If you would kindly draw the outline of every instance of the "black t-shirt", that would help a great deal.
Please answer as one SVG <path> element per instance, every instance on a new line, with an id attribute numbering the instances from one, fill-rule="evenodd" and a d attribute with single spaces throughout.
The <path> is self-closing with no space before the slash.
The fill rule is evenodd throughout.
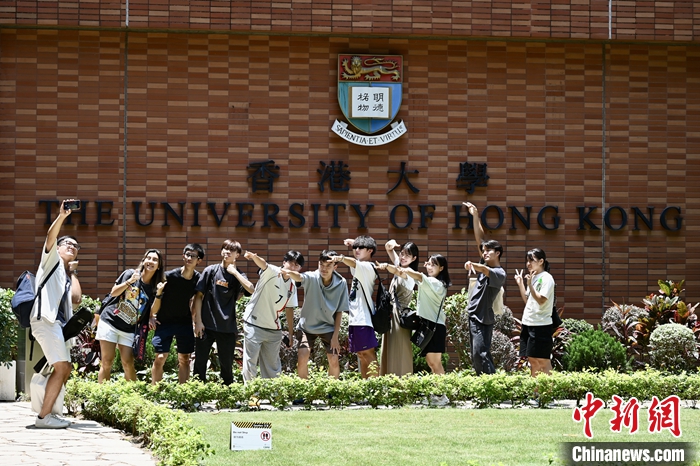
<path id="1" fill-rule="evenodd" d="M 104 320 L 115 329 L 126 332 L 134 332 L 137 324 L 144 312 L 150 312 L 150 308 L 154 300 L 154 288 L 149 284 L 144 283 L 139 279 L 137 282 L 127 288 L 120 296 L 118 300 L 105 308 L 99 317 Z M 129 280 L 136 270 L 130 269 L 122 273 L 115 283 L 117 285 L 121 284 Z"/>
<path id="2" fill-rule="evenodd" d="M 204 294 L 201 311 L 202 322 L 205 329 L 223 333 L 237 333 L 235 310 L 236 302 L 241 293 L 249 294 L 235 276 L 226 271 L 219 263 L 205 268 L 196 287 L 196 291 Z"/>
<path id="3" fill-rule="evenodd" d="M 495 316 L 493 310 L 493 303 L 499 292 L 501 287 L 505 284 L 506 274 L 503 268 L 499 265 L 490 269 L 489 277 L 480 272 L 477 277 L 477 282 L 473 291 L 468 306 L 468 312 L 470 317 L 485 325 L 493 325 L 495 322 Z"/>
<path id="4" fill-rule="evenodd" d="M 192 278 L 188 280 L 182 276 L 182 268 L 179 267 L 170 271 L 166 272 L 165 277 L 167 282 L 163 291 L 163 295 L 157 319 L 162 324 L 174 324 L 183 325 L 192 324 L 192 318 L 190 304 L 190 300 L 196 291 L 196 286 L 200 278 L 200 272 L 194 271 Z"/>

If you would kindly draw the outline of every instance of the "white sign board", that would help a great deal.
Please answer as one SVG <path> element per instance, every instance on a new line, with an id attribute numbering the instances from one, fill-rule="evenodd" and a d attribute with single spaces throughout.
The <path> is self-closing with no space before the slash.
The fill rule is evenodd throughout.
<path id="1" fill-rule="evenodd" d="M 271 442 L 272 438 L 271 423 L 249 422 L 232 422 L 231 427 L 230 445 L 231 450 L 271 450 L 272 446 Z"/>
<path id="2" fill-rule="evenodd" d="M 350 103 L 349 108 L 350 118 L 366 118 L 391 119 L 391 89 L 387 87 L 354 86 L 350 88 Z"/>

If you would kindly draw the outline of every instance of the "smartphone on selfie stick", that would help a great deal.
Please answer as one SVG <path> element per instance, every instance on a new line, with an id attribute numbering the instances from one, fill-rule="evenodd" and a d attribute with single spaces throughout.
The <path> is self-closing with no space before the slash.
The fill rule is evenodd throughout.
<path id="1" fill-rule="evenodd" d="M 81 207 L 81 201 L 79 200 L 72 200 L 64 202 L 64 209 L 69 210 L 79 210 Z"/>

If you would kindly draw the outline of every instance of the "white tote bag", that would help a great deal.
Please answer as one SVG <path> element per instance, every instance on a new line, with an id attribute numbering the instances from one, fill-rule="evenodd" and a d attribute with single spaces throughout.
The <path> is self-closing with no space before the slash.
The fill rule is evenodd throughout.
<path id="1" fill-rule="evenodd" d="M 35 413 L 40 413 L 43 404 L 47 382 L 52 371 L 52 367 L 47 363 L 43 368 L 41 372 L 33 374 L 30 384 L 30 393 L 32 409 Z M 65 385 L 63 385 L 51 411 L 54 414 L 61 415 L 63 412 L 65 392 Z"/>

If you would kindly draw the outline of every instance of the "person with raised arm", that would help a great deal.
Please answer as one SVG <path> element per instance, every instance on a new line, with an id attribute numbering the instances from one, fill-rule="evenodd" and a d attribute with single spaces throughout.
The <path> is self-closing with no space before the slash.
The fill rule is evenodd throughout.
<path id="1" fill-rule="evenodd" d="M 136 381 L 136 374 L 132 346 L 137 325 L 141 320 L 149 317 L 151 308 L 154 301 L 157 286 L 164 281 L 164 265 L 161 253 L 158 249 L 149 249 L 145 253 L 138 267 L 124 271 L 117 279 L 110 292 L 111 297 L 119 297 L 104 308 L 99 316 L 95 339 L 100 341 L 100 348 L 101 352 L 98 379 L 100 383 L 110 380 L 112 366 L 118 346 L 125 379 L 131 381 Z"/>
<path id="2" fill-rule="evenodd" d="M 434 334 L 421 354 L 434 374 L 445 374 L 442 362 L 442 355 L 446 349 L 446 340 L 447 334 L 445 322 L 444 302 L 447 295 L 447 290 L 451 283 L 448 268 L 447 258 L 439 254 L 432 254 L 424 264 L 426 275 L 409 267 L 397 267 L 386 264 L 379 264 L 380 269 L 382 268 L 402 278 L 411 277 L 418 285 L 417 312 L 420 317 L 435 324 Z"/>
<path id="3" fill-rule="evenodd" d="M 233 382 L 233 367 L 237 336 L 236 311 L 236 302 L 242 294 L 249 296 L 255 289 L 245 274 L 238 270 L 236 262 L 242 251 L 240 243 L 234 240 L 226 239 L 221 246 L 221 262 L 206 267 L 202 273 L 198 282 L 194 299 L 195 331 L 196 332 L 194 374 L 201 382 L 206 382 L 206 375 L 211 348 L 216 343 L 221 370 L 220 374 L 224 384 L 230 386 Z"/>
<path id="4" fill-rule="evenodd" d="M 76 238 L 72 236 L 57 237 L 65 221 L 73 211 L 66 207 L 74 199 L 67 199 L 61 202 L 58 215 L 49 228 L 42 250 L 40 265 L 36 274 L 35 284 L 37 288 L 46 278 L 46 282 L 41 292 L 41 299 L 37 298 L 31 316 L 31 330 L 32 334 L 41 347 L 47 361 L 53 368 L 46 385 L 42 408 L 35 421 L 35 427 L 43 429 L 60 429 L 69 427 L 72 422 L 52 413 L 52 408 L 62 389 L 70 376 L 72 368 L 69 347 L 63 336 L 63 327 L 72 315 L 73 308 L 80 303 L 82 293 L 77 274 L 78 261 L 77 257 L 80 246 Z"/>
<path id="5" fill-rule="evenodd" d="M 399 317 L 402 311 L 410 306 L 415 286 L 415 280 L 407 275 L 404 277 L 394 274 L 395 269 L 401 267 L 417 270 L 419 262 L 419 248 L 412 242 L 407 242 L 401 245 L 391 238 L 384 246 L 390 259 L 389 263 L 376 265 L 379 270 L 387 270 L 394 275 L 388 291 L 393 298 L 393 306 L 390 330 L 382 336 L 380 370 L 380 375 L 393 374 L 400 376 L 413 373 L 413 351 L 410 339 L 411 331 L 400 326 Z"/>
<path id="6" fill-rule="evenodd" d="M 474 221 L 474 229 L 475 237 L 481 258 L 479 262 L 467 261 L 464 266 L 470 275 L 476 274 L 476 284 L 470 294 L 468 308 L 470 330 L 472 363 L 477 375 L 484 373 L 489 374 L 495 373 L 495 367 L 491 353 L 491 345 L 495 320 L 493 308 L 493 303 L 505 281 L 506 274 L 500 263 L 500 259 L 503 253 L 503 248 L 499 242 L 494 240 L 483 241 L 484 232 L 477 208 L 469 202 L 463 203 L 468 209 Z"/>
<path id="7" fill-rule="evenodd" d="M 293 346 L 294 309 L 298 306 L 296 284 L 283 269 L 296 272 L 300 271 L 304 263 L 304 258 L 301 252 L 290 250 L 283 257 L 281 267 L 268 263 L 265 259 L 250 251 L 245 251 L 244 258 L 255 263 L 258 268 L 260 277 L 243 315 L 244 340 L 242 374 L 246 383 L 257 376 L 259 365 L 261 378 L 275 378 L 281 373 L 280 347 L 283 339 L 280 317 L 284 314 L 289 335 L 287 342 L 288 348 Z"/>
<path id="8" fill-rule="evenodd" d="M 378 344 L 371 317 L 375 313 L 373 295 L 377 275 L 371 260 L 377 248 L 375 240 L 371 236 L 361 235 L 354 239 L 345 239 L 344 244 L 352 249 L 353 257 L 341 255 L 333 257 L 334 261 L 348 266 L 353 277 L 349 297 L 349 325 L 348 332 L 350 352 L 356 353 L 359 361 L 361 376 L 365 378 L 378 376 L 376 349 Z"/>
<path id="9" fill-rule="evenodd" d="M 165 273 L 165 281 L 157 285 L 155 300 L 150 310 L 149 328 L 154 331 L 152 342 L 156 355 L 151 370 L 153 385 L 163 379 L 164 365 L 168 357 L 173 339 L 177 341 L 178 365 L 178 383 L 184 383 L 190 378 L 190 358 L 195 346 L 194 328 L 193 297 L 196 292 L 196 286 L 199 281 L 200 274 L 196 269 L 203 259 L 205 254 L 201 245 L 197 243 L 186 244 L 183 250 L 183 265 Z"/>
<path id="10" fill-rule="evenodd" d="M 552 368 L 551 361 L 551 355 L 553 347 L 553 328 L 552 313 L 556 304 L 555 285 L 545 253 L 542 249 L 536 248 L 529 251 L 526 255 L 528 274 L 524 276 L 524 271 L 516 269 L 515 280 L 519 288 L 520 294 L 525 304 L 522 321 L 522 328 L 520 340 L 520 356 L 528 359 L 533 377 L 540 373 L 550 374 Z"/>

